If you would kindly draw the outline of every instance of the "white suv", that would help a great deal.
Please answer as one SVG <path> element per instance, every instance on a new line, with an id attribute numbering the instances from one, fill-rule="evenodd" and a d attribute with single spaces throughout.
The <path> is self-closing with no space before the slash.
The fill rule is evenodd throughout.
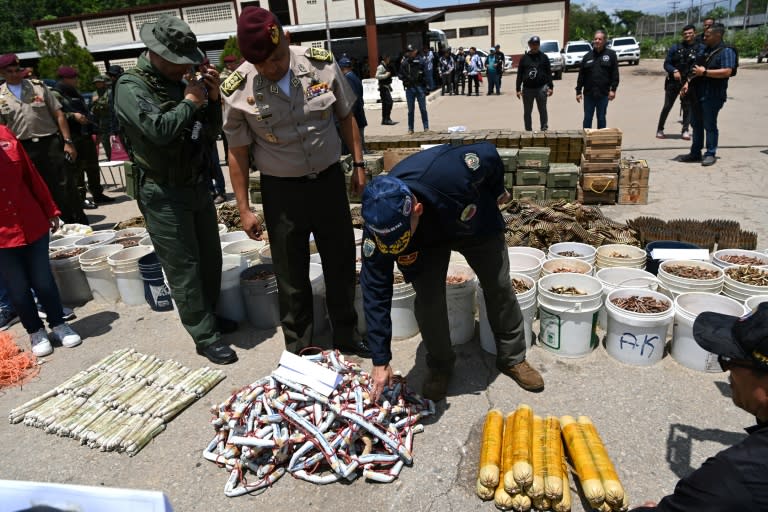
<path id="1" fill-rule="evenodd" d="M 607 46 L 613 50 L 614 50 L 617 55 L 618 62 L 628 62 L 637 65 L 640 61 L 640 45 L 634 37 L 618 37 L 610 40 Z"/>
<path id="2" fill-rule="evenodd" d="M 565 46 L 563 52 L 563 56 L 565 60 L 564 67 L 566 71 L 572 68 L 579 68 L 585 54 L 592 50 L 592 47 L 590 43 L 586 41 L 581 40 L 579 41 L 569 41 Z"/>
<path id="3" fill-rule="evenodd" d="M 550 63 L 552 73 L 555 80 L 561 80 L 564 68 L 564 59 L 560 52 L 560 45 L 558 40 L 540 40 L 540 51 L 548 56 Z"/>

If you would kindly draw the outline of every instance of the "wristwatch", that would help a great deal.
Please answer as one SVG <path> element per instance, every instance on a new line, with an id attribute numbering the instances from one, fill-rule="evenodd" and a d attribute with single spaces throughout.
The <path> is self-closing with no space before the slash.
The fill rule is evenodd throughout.
<path id="1" fill-rule="evenodd" d="M 72 139 L 65 139 L 63 140 L 64 144 L 66 144 L 73 145 L 74 143 Z"/>
<path id="2" fill-rule="evenodd" d="M 365 161 L 361 161 L 359 162 L 353 162 L 353 168 L 361 168 L 365 169 L 367 166 Z"/>

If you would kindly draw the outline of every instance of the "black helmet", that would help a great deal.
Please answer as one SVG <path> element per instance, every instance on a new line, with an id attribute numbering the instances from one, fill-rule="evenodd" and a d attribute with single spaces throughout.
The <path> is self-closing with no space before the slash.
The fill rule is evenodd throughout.
<path id="1" fill-rule="evenodd" d="M 124 73 L 124 69 L 120 66 L 118 65 L 112 65 L 107 69 L 107 74 L 111 76 L 118 77 Z"/>

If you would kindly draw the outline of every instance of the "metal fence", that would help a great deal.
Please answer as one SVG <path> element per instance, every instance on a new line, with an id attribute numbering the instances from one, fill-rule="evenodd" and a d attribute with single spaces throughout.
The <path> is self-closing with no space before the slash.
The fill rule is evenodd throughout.
<path id="1" fill-rule="evenodd" d="M 719 0 L 708 2 L 690 0 L 689 6 L 685 7 L 685 0 L 671 0 L 663 14 L 644 16 L 638 20 L 635 34 L 639 37 L 660 37 L 679 34 L 683 26 L 691 24 L 701 27 L 703 19 L 713 11 L 721 16 L 716 16 L 716 21 L 724 24 L 728 30 L 741 30 L 752 29 L 768 25 L 768 5 L 764 12 L 758 12 L 747 4 L 747 14 L 734 15 L 735 0 Z M 730 17 L 721 15 L 731 13 Z"/>

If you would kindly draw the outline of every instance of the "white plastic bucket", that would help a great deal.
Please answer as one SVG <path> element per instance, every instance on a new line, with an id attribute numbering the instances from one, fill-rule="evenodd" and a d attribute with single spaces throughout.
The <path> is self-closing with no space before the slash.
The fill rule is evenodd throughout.
<path id="1" fill-rule="evenodd" d="M 452 345 L 464 344 L 470 341 L 474 335 L 475 323 L 475 298 L 478 280 L 473 270 L 468 266 L 457 264 L 449 264 L 447 277 L 462 277 L 463 281 L 456 284 L 446 284 L 446 296 L 450 336 Z"/>
<path id="2" fill-rule="evenodd" d="M 123 238 L 138 236 L 146 236 L 147 232 L 146 228 L 142 227 L 132 227 L 130 228 L 126 228 L 119 230 L 115 231 L 115 240 Z"/>
<path id="3" fill-rule="evenodd" d="M 514 246 L 512 247 L 508 247 L 508 253 L 511 257 L 512 254 L 525 254 L 533 256 L 540 260 L 542 263 L 548 258 L 545 252 L 539 249 L 531 247 L 523 246 Z"/>
<path id="4" fill-rule="evenodd" d="M 280 322 L 278 295 L 276 277 L 273 275 L 265 279 L 253 279 L 254 275 L 260 272 L 273 272 L 272 264 L 259 264 L 240 272 L 240 288 L 244 312 L 252 326 L 258 329 L 271 329 L 276 327 Z"/>
<path id="5" fill-rule="evenodd" d="M 573 258 L 585 261 L 592 265 L 594 264 L 596 257 L 596 249 L 592 245 L 576 242 L 562 242 L 551 245 L 548 249 L 548 259 L 563 258 Z M 567 253 L 572 252 L 577 255 L 572 256 L 562 253 Z"/>
<path id="6" fill-rule="evenodd" d="M 107 260 L 115 277 L 116 284 L 120 295 L 121 301 L 129 305 L 139 305 L 146 304 L 146 299 L 144 293 L 144 284 L 138 266 L 138 260 L 148 254 L 153 252 L 153 248 L 145 246 L 139 246 L 120 250 L 108 256 Z"/>
<path id="7" fill-rule="evenodd" d="M 323 333 L 328 330 L 329 324 L 325 299 L 326 288 L 323 274 L 322 265 L 311 263 L 309 265 L 309 278 L 311 283 L 313 295 L 313 335 L 316 336 Z"/>
<path id="8" fill-rule="evenodd" d="M 666 295 L 645 288 L 639 289 L 623 288 L 614 290 L 608 294 L 605 304 L 608 318 L 605 340 L 606 350 L 610 356 L 624 363 L 637 366 L 650 366 L 662 360 L 664 354 L 668 329 L 673 322 L 675 314 L 674 304 Z M 624 298 L 633 296 L 649 297 L 663 302 L 668 305 L 668 309 L 659 313 L 640 313 L 626 310 L 617 306 L 611 301 L 616 298 Z"/>
<path id="9" fill-rule="evenodd" d="M 748 310 L 753 311 L 757 308 L 760 303 L 768 302 L 768 295 L 759 295 L 757 296 L 753 296 L 749 298 L 745 301 L 745 306 Z"/>
<path id="10" fill-rule="evenodd" d="M 647 254 L 645 250 L 641 248 L 625 244 L 609 244 L 597 248 L 596 255 L 595 266 L 600 268 L 621 267 L 645 269 Z"/>
<path id="11" fill-rule="evenodd" d="M 228 232 L 228 228 L 225 224 L 219 223 L 218 226 L 218 231 L 220 236 L 223 234 Z"/>
<path id="12" fill-rule="evenodd" d="M 217 302 L 217 313 L 224 317 L 237 322 L 242 322 L 246 317 L 245 309 L 240 288 L 240 277 L 243 271 L 247 268 L 244 263 L 243 259 L 235 255 L 224 255 L 222 265 L 221 285 L 219 298 Z"/>
<path id="13" fill-rule="evenodd" d="M 415 302 L 415 291 L 410 283 L 393 283 L 391 308 L 390 313 L 392 336 L 393 339 L 406 339 L 414 336 L 420 331 L 416 319 L 414 310 Z M 357 315 L 357 324 L 358 332 L 364 336 L 367 334 L 367 327 L 365 318 L 362 291 L 360 285 L 356 285 L 354 305 Z M 401 275 L 396 271 L 396 277 Z"/>
<path id="14" fill-rule="evenodd" d="M 513 251 L 511 247 L 508 251 L 508 256 L 510 271 L 510 273 L 519 273 L 530 277 L 535 280 L 539 278 L 541 273 L 542 263 L 541 259 L 535 255 Z"/>
<path id="15" fill-rule="evenodd" d="M 682 293 L 693 292 L 719 293 L 723 290 L 724 274 L 722 269 L 711 263 L 702 261 L 692 260 L 665 260 L 659 266 L 657 276 L 663 287 L 670 291 L 674 297 Z M 718 273 L 717 277 L 710 279 L 694 279 L 681 277 L 668 272 L 666 269 L 674 266 L 681 266 L 696 267 L 707 270 L 712 270 Z"/>
<path id="16" fill-rule="evenodd" d="M 725 274 L 722 293 L 741 302 L 743 302 L 753 296 L 768 295 L 768 286 L 759 286 L 747 284 L 736 280 L 731 277 L 728 273 L 740 270 L 736 267 L 729 267 L 723 270 Z M 768 268 L 764 267 L 753 267 L 759 270 L 764 274 L 768 273 Z"/>
<path id="17" fill-rule="evenodd" d="M 80 266 L 83 271 L 95 300 L 112 304 L 120 300 L 120 296 L 116 281 L 114 276 L 107 261 L 107 257 L 124 248 L 118 244 L 110 244 L 95 247 L 80 255 L 79 260 Z"/>
<path id="18" fill-rule="evenodd" d="M 615 289 L 624 288 L 644 288 L 655 291 L 659 288 L 659 281 L 653 274 L 639 268 L 621 267 L 602 268 L 597 272 L 595 277 L 600 281 L 603 286 L 603 293 L 604 305 L 601 309 L 598 316 L 598 324 L 602 329 L 607 329 L 607 312 L 605 306 L 605 301 L 609 293 Z"/>
<path id="19" fill-rule="evenodd" d="M 602 285 L 596 278 L 582 274 L 570 273 L 556 273 L 541 278 L 537 284 L 540 326 L 539 342 L 544 349 L 566 358 L 574 358 L 586 356 L 598 346 L 598 340 L 595 332 L 598 312 L 602 304 Z M 572 286 L 584 292 L 584 295 L 571 296 L 555 293 L 550 289 L 561 286 L 568 287 Z"/>
<path id="20" fill-rule="evenodd" d="M 568 269 L 567 272 L 588 275 L 593 275 L 593 266 L 587 261 L 574 258 L 554 258 L 546 261 L 542 264 L 541 271 L 541 277 L 558 273 L 564 273 L 563 269 Z"/>
<path id="21" fill-rule="evenodd" d="M 249 267 L 263 262 L 260 258 L 260 252 L 266 245 L 266 241 L 258 241 L 247 238 L 242 240 L 232 242 L 227 244 L 223 249 L 223 254 L 236 255 L 240 257 L 244 260 L 246 267 Z"/>
<path id="22" fill-rule="evenodd" d="M 111 230 L 102 230 L 96 231 L 93 234 L 86 236 L 75 242 L 74 246 L 93 247 L 112 243 L 115 238 L 115 231 Z"/>
<path id="23" fill-rule="evenodd" d="M 725 268 L 733 266 L 743 265 L 743 263 L 732 263 L 725 260 L 724 257 L 733 256 L 743 256 L 760 260 L 760 262 L 753 263 L 754 266 L 768 265 L 768 255 L 765 254 L 758 251 L 754 251 L 738 249 L 723 249 L 714 252 L 712 255 L 712 263 L 722 268 Z"/>
<path id="24" fill-rule="evenodd" d="M 67 258 L 59 259 L 56 258 L 65 254 L 69 251 L 80 250 L 84 248 L 71 247 L 61 249 L 49 254 L 49 261 L 51 270 L 59 291 L 61 302 L 66 305 L 75 306 L 84 304 L 93 298 L 87 279 L 80 267 L 79 260 L 79 256 L 86 251 Z"/>
<path id="25" fill-rule="evenodd" d="M 675 318 L 673 336 L 670 353 L 673 359 L 683 366 L 694 370 L 708 372 L 721 372 L 722 370 L 717 360 L 717 355 L 711 353 L 700 347 L 693 337 L 693 324 L 696 318 L 700 313 L 710 311 L 740 317 L 749 311 L 745 306 L 733 299 L 720 295 L 708 293 L 692 292 L 678 295 L 675 299 Z"/>
<path id="26" fill-rule="evenodd" d="M 57 251 L 57 250 L 74 247 L 75 243 L 83 237 L 82 235 L 76 235 L 72 236 L 66 236 L 50 242 L 49 245 L 49 252 L 52 253 Z"/>
<path id="27" fill-rule="evenodd" d="M 533 336 L 532 325 L 537 309 L 536 292 L 536 281 L 529 276 L 517 273 L 510 273 L 510 279 L 517 279 L 526 283 L 531 288 L 523 293 L 517 294 L 517 299 L 523 316 L 526 347 L 530 348 L 533 342 Z M 483 292 L 482 287 L 478 286 L 477 298 L 479 313 L 479 334 L 481 347 L 487 352 L 495 355 L 497 352 L 495 342 L 495 337 L 491 329 L 487 314 L 487 309 Z"/>
<path id="28" fill-rule="evenodd" d="M 247 233 L 241 230 L 224 233 L 225 234 L 220 234 L 220 241 L 222 248 L 223 248 L 232 243 L 237 241 L 248 240 L 249 238 Z M 262 246 L 266 244 L 263 242 Z"/>
<path id="29" fill-rule="evenodd" d="M 259 250 L 259 258 L 262 264 L 272 264 L 271 250 L 270 246 L 267 242 L 267 244 Z M 310 259 L 312 256 L 310 254 Z M 319 260 L 319 255 L 318 258 Z"/>
<path id="30" fill-rule="evenodd" d="M 153 247 L 153 246 L 150 235 L 146 235 L 140 240 L 139 244 L 140 246 L 144 246 Z"/>

